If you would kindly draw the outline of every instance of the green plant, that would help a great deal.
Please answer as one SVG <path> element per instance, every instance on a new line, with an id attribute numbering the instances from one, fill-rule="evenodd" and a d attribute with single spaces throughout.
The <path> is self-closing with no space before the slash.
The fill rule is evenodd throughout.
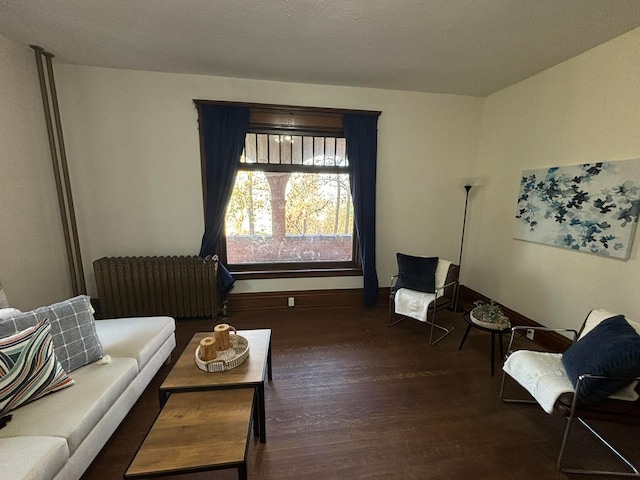
<path id="1" fill-rule="evenodd" d="M 473 315 L 475 318 L 484 322 L 496 324 L 502 327 L 509 325 L 509 320 L 502 310 L 501 307 L 492 300 L 490 300 L 490 303 L 479 301 L 474 302 L 474 307 L 472 311 Z"/>

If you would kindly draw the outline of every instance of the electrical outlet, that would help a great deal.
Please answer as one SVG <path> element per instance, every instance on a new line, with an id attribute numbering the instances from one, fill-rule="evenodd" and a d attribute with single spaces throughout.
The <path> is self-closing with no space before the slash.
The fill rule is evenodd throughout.
<path id="1" fill-rule="evenodd" d="M 295 301 L 294 297 L 288 297 L 288 306 L 290 307 L 294 307 L 295 305 Z"/>
<path id="2" fill-rule="evenodd" d="M 535 330 L 533 329 L 527 329 L 526 332 L 526 338 L 527 338 L 532 341 L 534 340 Z"/>

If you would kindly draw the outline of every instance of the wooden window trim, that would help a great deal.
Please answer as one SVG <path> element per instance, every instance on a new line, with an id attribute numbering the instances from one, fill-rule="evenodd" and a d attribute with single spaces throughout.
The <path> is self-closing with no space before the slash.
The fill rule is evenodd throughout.
<path id="1" fill-rule="evenodd" d="M 356 110 L 284 105 L 221 101 L 193 99 L 195 105 L 210 104 L 228 106 L 241 106 L 250 108 L 249 130 L 253 132 L 257 130 L 265 130 L 271 133 L 276 133 L 275 130 L 281 130 L 288 133 L 295 132 L 304 132 L 320 134 L 327 136 L 335 135 L 343 136 L 342 118 L 344 114 L 358 114 L 379 116 L 382 111 Z"/>

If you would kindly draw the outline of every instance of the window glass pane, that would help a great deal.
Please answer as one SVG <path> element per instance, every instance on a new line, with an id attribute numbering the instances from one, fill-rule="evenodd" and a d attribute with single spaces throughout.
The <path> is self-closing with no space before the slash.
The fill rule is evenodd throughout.
<path id="1" fill-rule="evenodd" d="M 292 136 L 292 163 L 296 165 L 303 165 L 303 137 L 299 136 Z"/>
<path id="2" fill-rule="evenodd" d="M 257 155 L 257 145 L 256 134 L 248 133 L 245 138 L 245 146 L 244 151 L 241 157 L 241 163 L 256 163 Z"/>
<path id="3" fill-rule="evenodd" d="M 336 138 L 336 165 L 341 166 L 347 166 L 348 162 L 346 156 L 346 138 Z"/>
<path id="4" fill-rule="evenodd" d="M 314 151 L 313 153 L 314 157 L 314 165 L 325 166 L 324 152 L 325 138 L 323 137 L 314 137 L 314 147 L 313 145 Z"/>
<path id="5" fill-rule="evenodd" d="M 353 210 L 349 188 L 348 174 L 291 173 L 275 172 L 255 172 L 239 171 L 226 218 L 227 262 L 233 265 L 265 263 L 322 262 L 351 261 L 353 240 Z"/>
<path id="6" fill-rule="evenodd" d="M 303 139 L 303 165 L 313 165 L 314 152 L 313 149 L 313 137 L 309 137 L 305 136 Z"/>
<path id="7" fill-rule="evenodd" d="M 336 165 L 335 160 L 335 155 L 336 139 L 330 137 L 325 139 L 325 165 L 334 166 Z"/>
<path id="8" fill-rule="evenodd" d="M 280 155 L 280 159 L 282 164 L 292 164 L 292 149 L 294 140 L 292 136 L 288 135 L 279 135 Z"/>
<path id="9" fill-rule="evenodd" d="M 269 155 L 269 150 L 268 135 L 261 134 L 256 135 L 257 139 L 257 163 L 263 164 L 268 163 Z"/>
<path id="10" fill-rule="evenodd" d="M 270 164 L 280 164 L 280 135 L 269 135 L 268 138 L 269 138 L 268 145 L 269 151 L 268 156 Z"/>

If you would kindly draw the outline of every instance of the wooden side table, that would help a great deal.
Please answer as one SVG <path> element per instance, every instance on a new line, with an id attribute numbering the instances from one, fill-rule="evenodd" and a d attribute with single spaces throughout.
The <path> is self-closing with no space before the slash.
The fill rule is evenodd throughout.
<path id="1" fill-rule="evenodd" d="M 188 392 L 170 396 L 158 416 L 124 475 L 124 479 L 140 479 L 233 468 L 237 469 L 239 480 L 247 480 L 247 455 L 251 421 L 254 404 L 254 393 L 248 389 Z"/>
<path id="2" fill-rule="evenodd" d="M 463 316 L 468 325 L 459 347 L 459 350 L 461 350 L 472 327 L 482 331 L 491 333 L 491 355 L 490 359 L 491 369 L 491 376 L 494 376 L 495 340 L 496 335 L 498 333 L 500 353 L 501 358 L 504 358 L 502 334 L 511 330 L 511 327 L 499 328 L 493 329 L 479 325 L 471 321 L 470 312 L 465 312 Z"/>

